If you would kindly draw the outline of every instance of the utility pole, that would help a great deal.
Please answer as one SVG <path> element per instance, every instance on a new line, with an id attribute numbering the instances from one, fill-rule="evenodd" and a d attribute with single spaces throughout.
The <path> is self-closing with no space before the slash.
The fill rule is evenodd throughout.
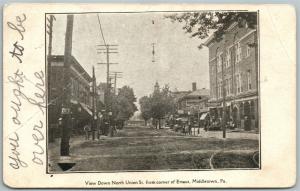
<path id="1" fill-rule="evenodd" d="M 225 117 L 226 113 L 226 103 L 225 98 L 226 100 L 225 96 L 226 97 L 225 87 L 224 72 L 224 57 L 223 59 L 224 54 L 221 58 L 221 62 L 222 66 L 221 65 L 222 69 L 221 67 L 222 73 L 221 71 L 222 75 L 222 91 L 223 103 L 222 122 L 222 126 L 223 134 L 223 138 L 226 138 L 226 121 Z"/>
<path id="2" fill-rule="evenodd" d="M 52 46 L 52 41 L 53 25 L 53 21 L 57 19 L 52 15 L 48 16 L 50 17 L 46 17 L 47 22 L 46 27 L 47 25 L 47 31 L 46 31 L 49 36 L 47 60 L 47 77 L 48 101 L 48 109 L 52 111 L 51 96 L 51 76 L 52 72 L 51 71 L 51 64 Z M 54 142 L 53 130 L 49 130 L 49 142 Z M 50 124 L 53 122 L 51 119 L 49 124 Z"/>
<path id="3" fill-rule="evenodd" d="M 51 63 L 52 47 L 52 41 L 53 35 L 52 37 L 53 31 L 53 21 L 57 19 L 52 15 L 51 15 L 45 19 L 47 19 L 47 25 L 46 23 L 47 29 L 47 34 L 49 35 L 48 52 L 47 58 L 48 66 L 48 89 L 50 86 L 50 81 L 51 81 L 49 77 L 50 77 L 49 72 L 51 68 Z M 49 96 L 49 92 L 48 90 L 48 94 Z"/>
<path id="4" fill-rule="evenodd" d="M 106 63 L 97 63 L 100 64 L 106 64 L 107 68 L 106 74 L 107 73 L 106 83 L 106 87 L 104 99 L 107 117 L 111 111 L 110 94 L 110 88 L 111 88 L 109 72 L 110 70 L 110 64 L 119 64 L 117 63 L 110 63 L 110 54 L 117 54 L 117 46 L 119 45 L 114 45 L 107 44 L 103 45 L 97 45 L 101 48 L 97 49 L 99 51 L 98 54 L 106 54 Z M 110 124 L 110 118 L 109 120 L 109 126 Z"/>
<path id="5" fill-rule="evenodd" d="M 115 78 L 114 79 L 114 93 L 116 96 L 117 90 L 117 78 L 122 78 L 122 72 L 110 72 L 111 77 Z"/>
<path id="6" fill-rule="evenodd" d="M 225 84 L 224 65 L 224 59 L 226 59 L 226 53 L 225 55 L 226 49 L 225 51 L 226 43 L 229 42 L 225 39 L 224 38 L 223 47 L 223 52 L 224 52 L 222 56 L 221 57 L 221 67 L 222 83 L 222 102 L 223 106 L 222 113 L 222 126 L 223 134 L 223 138 L 226 138 L 226 95 Z M 231 34 L 230 32 L 229 34 Z"/>
<path id="7" fill-rule="evenodd" d="M 61 113 L 62 115 L 62 130 L 61 147 L 60 152 L 61 156 L 69 156 L 69 143 L 71 130 L 72 126 L 71 117 L 71 113 L 70 92 L 71 91 L 70 84 L 70 66 L 72 50 L 72 43 L 73 25 L 74 15 L 67 15 L 67 22 L 65 40 L 64 61 L 64 85 L 62 109 Z"/>
<path id="8" fill-rule="evenodd" d="M 95 140 L 95 136 L 96 124 L 96 119 L 97 119 L 96 115 L 97 115 L 95 103 L 96 93 L 96 85 L 95 70 L 93 65 L 93 76 L 92 81 L 93 79 L 92 84 L 92 124 L 91 122 L 92 128 L 92 140 Z"/>

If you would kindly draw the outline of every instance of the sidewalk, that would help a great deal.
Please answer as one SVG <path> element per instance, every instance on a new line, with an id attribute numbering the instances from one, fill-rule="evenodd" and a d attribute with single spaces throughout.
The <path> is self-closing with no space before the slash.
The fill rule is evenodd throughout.
<path id="1" fill-rule="evenodd" d="M 61 171 L 60 167 L 56 164 L 61 160 L 60 151 L 60 145 L 61 141 L 60 138 L 56 138 L 54 142 L 48 144 L 48 163 L 49 171 Z M 85 140 L 85 136 L 83 135 L 81 136 L 79 136 L 71 137 L 70 142 L 70 160 L 75 161 L 81 160 L 80 156 L 75 156 L 74 153 L 77 153 L 73 150 L 75 149 L 79 146 L 85 143 L 92 142 L 98 142 L 99 140 L 112 139 L 116 138 L 118 137 L 114 137 L 100 136 L 100 139 L 97 139 L 93 140 L 90 138 L 89 140 Z M 73 152 L 73 156 L 72 154 Z"/>
<path id="2" fill-rule="evenodd" d="M 227 130 L 226 133 L 226 138 L 235 139 L 247 139 L 258 140 L 260 136 L 260 134 L 252 131 L 243 131 L 231 130 Z M 202 128 L 201 127 L 198 135 L 198 128 L 192 128 L 192 134 L 190 135 L 185 135 L 186 136 L 191 136 L 209 138 L 223 138 L 223 131 L 206 131 Z M 184 135 L 185 134 L 178 132 L 177 133 L 177 134 L 182 135 Z M 173 131 L 174 132 L 173 130 L 168 128 L 167 130 L 169 131 Z"/>

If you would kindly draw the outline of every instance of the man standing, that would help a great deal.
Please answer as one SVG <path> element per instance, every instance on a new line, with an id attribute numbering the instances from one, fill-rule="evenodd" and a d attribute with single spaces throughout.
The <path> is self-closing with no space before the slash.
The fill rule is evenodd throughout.
<path id="1" fill-rule="evenodd" d="M 91 126 L 89 123 L 85 125 L 84 128 L 85 136 L 85 140 L 89 140 L 89 136 L 91 131 Z"/>

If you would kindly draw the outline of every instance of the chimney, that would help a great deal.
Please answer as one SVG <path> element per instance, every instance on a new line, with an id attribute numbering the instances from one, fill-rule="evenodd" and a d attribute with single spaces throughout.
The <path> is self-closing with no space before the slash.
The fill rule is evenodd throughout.
<path id="1" fill-rule="evenodd" d="M 192 91 L 196 91 L 197 90 L 196 83 L 197 82 L 193 82 L 192 85 Z"/>

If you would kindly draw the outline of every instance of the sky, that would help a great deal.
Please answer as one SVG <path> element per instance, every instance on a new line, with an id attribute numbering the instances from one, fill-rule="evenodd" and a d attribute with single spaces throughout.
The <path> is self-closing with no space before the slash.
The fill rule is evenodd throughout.
<path id="1" fill-rule="evenodd" d="M 99 13 L 100 19 L 105 40 L 107 44 L 118 44 L 118 54 L 110 54 L 110 62 L 115 62 L 119 64 L 110 65 L 110 71 L 114 71 L 123 72 L 122 77 L 117 80 L 117 87 L 119 88 L 125 85 L 132 87 L 137 99 L 145 95 L 150 95 L 153 91 L 153 87 L 156 81 L 162 86 L 167 83 L 171 90 L 191 90 L 193 81 L 197 83 L 197 88 L 209 88 L 209 78 L 208 49 L 204 48 L 200 50 L 197 47 L 204 41 L 197 38 L 192 38 L 182 29 L 182 25 L 176 22 L 172 23 L 169 19 L 164 18 L 165 13 L 150 13 Z M 97 14 L 79 14 L 74 16 L 73 36 L 72 45 L 73 46 L 72 53 L 73 55 L 90 75 L 92 74 L 92 66 L 95 66 L 95 70 L 97 82 L 106 82 L 106 65 L 99 65 L 98 62 L 106 62 L 106 54 L 97 54 L 97 45 L 103 45 L 104 43 L 100 31 Z M 64 47 L 66 26 L 66 15 L 55 15 L 56 19 L 53 25 L 53 45 L 52 55 L 63 55 L 64 51 Z M 155 62 L 152 62 L 152 43 L 155 43 Z"/>

